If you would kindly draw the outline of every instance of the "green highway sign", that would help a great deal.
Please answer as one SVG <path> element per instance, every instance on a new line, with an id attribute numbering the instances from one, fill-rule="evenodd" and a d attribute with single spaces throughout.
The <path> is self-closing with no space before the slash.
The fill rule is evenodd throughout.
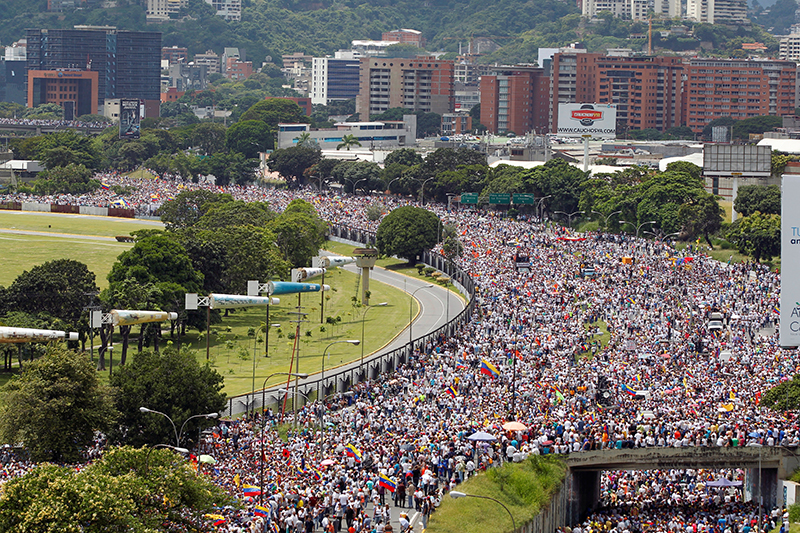
<path id="1" fill-rule="evenodd" d="M 513 203 L 516 205 L 531 205 L 535 203 L 535 195 L 531 194 L 513 194 Z"/>
<path id="2" fill-rule="evenodd" d="M 506 205 L 511 204 L 511 195 L 507 193 L 503 194 L 489 194 L 489 204 Z"/>
<path id="3" fill-rule="evenodd" d="M 477 193 L 462 193 L 460 197 L 460 204 L 478 204 L 478 200 L 479 194 Z"/>

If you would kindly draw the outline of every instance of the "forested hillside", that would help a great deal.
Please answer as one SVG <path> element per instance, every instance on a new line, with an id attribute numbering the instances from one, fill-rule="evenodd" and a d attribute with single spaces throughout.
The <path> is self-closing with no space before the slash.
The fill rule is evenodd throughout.
<path id="1" fill-rule="evenodd" d="M 331 54 L 339 48 L 347 48 L 352 39 L 379 39 L 382 32 L 403 27 L 420 29 L 428 41 L 428 49 L 456 52 L 460 43 L 465 47 L 472 37 L 488 37 L 503 47 L 482 60 L 493 62 L 535 62 L 538 47 L 563 46 L 576 41 L 582 41 L 590 51 L 601 51 L 607 48 L 628 47 L 640 50 L 647 42 L 641 38 L 647 30 L 646 25 L 605 16 L 593 22 L 582 21 L 576 3 L 571 0 L 497 0 L 492 2 L 449 0 L 244 0 L 242 22 L 227 22 L 216 16 L 213 9 L 202 0 L 191 0 L 179 19 L 160 24 L 146 25 L 143 7 L 137 0 L 117 0 L 117 8 L 78 9 L 63 13 L 45 13 L 46 0 L 0 0 L 0 44 L 6 45 L 24 36 L 25 27 L 70 27 L 76 24 L 111 25 L 124 29 L 162 31 L 164 46 L 186 46 L 191 55 L 211 49 L 221 53 L 222 47 L 238 47 L 246 51 L 247 59 L 258 65 L 269 55 L 278 63 L 282 53 L 301 52 L 314 55 Z M 708 53 L 710 44 L 717 55 L 737 55 L 742 42 L 760 41 L 768 45 L 768 51 L 777 51 L 777 40 L 755 24 L 751 27 L 728 28 L 721 26 L 697 25 L 694 37 L 662 37 L 656 30 L 654 42 L 656 49 L 679 51 L 699 49 L 702 41 Z M 654 30 L 667 29 L 681 21 L 655 20 Z"/>

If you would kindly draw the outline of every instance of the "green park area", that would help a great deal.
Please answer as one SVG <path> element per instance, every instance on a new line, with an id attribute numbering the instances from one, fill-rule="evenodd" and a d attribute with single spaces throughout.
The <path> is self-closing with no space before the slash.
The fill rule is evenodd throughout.
<path id="1" fill-rule="evenodd" d="M 530 456 L 526 461 L 519 463 L 508 463 L 500 467 L 490 469 L 484 474 L 473 477 L 457 487 L 457 492 L 498 500 L 502 505 L 490 499 L 467 497 L 455 499 L 450 497 L 443 498 L 441 505 L 431 516 L 426 533 L 484 533 L 489 531 L 499 533 L 515 531 L 509 513 L 513 515 L 515 523 L 519 526 L 532 520 L 550 501 L 564 478 L 566 467 L 557 457 Z"/>
<path id="2" fill-rule="evenodd" d="M 325 283 L 332 288 L 322 296 L 318 293 L 306 293 L 301 296 L 303 319 L 297 344 L 299 362 L 295 359 L 293 371 L 313 374 L 321 371 L 323 350 L 338 340 L 361 340 L 363 324 L 364 356 L 385 346 L 407 326 L 410 305 L 415 315 L 419 305 L 401 290 L 378 282 L 371 283 L 371 302 L 388 304 L 369 310 L 364 320 L 365 308 L 353 302 L 360 299 L 360 279 L 356 274 L 342 269 L 334 269 L 326 275 Z M 132 220 L 84 216 L 5 212 L 0 211 L 0 229 L 28 232 L 46 232 L 60 235 L 46 236 L 22 233 L 0 233 L 0 252 L 3 258 L 3 268 L 0 272 L 0 285 L 8 287 L 21 272 L 54 259 L 65 258 L 84 262 L 95 275 L 100 289 L 108 287 L 107 275 L 119 254 L 131 248 L 132 244 L 116 242 L 112 237 L 140 229 L 161 226 Z M 230 396 L 245 394 L 253 389 L 254 366 L 256 387 L 260 389 L 269 373 L 288 372 L 296 334 L 298 305 L 297 294 L 281 296 L 281 303 L 270 307 L 269 338 L 264 334 L 265 308 L 237 309 L 220 313 L 221 322 L 211 323 L 209 345 L 209 362 L 225 379 L 225 392 Z M 330 369 L 360 358 L 363 347 L 339 342 L 329 348 L 325 366 Z M 189 328 L 180 342 L 195 351 L 201 364 L 206 358 L 206 332 Z M 330 242 L 330 251 L 344 255 L 351 255 L 354 247 Z M 113 367 L 119 367 L 121 338 L 117 332 L 114 337 Z M 137 350 L 138 326 L 131 333 L 130 353 Z M 165 328 L 164 342 L 178 343 L 178 338 L 171 338 Z M 0 383 L 6 383 L 11 373 L 0 374 Z M 412 266 L 405 274 L 420 277 Z M 112 363 L 107 357 L 106 368 L 112 368 Z M 101 377 L 105 382 L 109 374 L 107 370 Z M 277 384 L 281 380 L 277 376 L 270 384 Z M 96 336 L 94 343 L 96 349 L 100 341 Z M 267 339 L 269 356 L 265 357 Z"/>
<path id="3" fill-rule="evenodd" d="M 3 259 L 3 267 L 0 271 L 0 285 L 8 287 L 20 273 L 34 266 L 56 259 L 72 259 L 85 263 L 96 276 L 98 287 L 105 288 L 108 284 L 106 277 L 119 254 L 131 248 L 132 244 L 118 242 L 113 238 L 118 235 L 127 235 L 132 231 L 148 228 L 161 228 L 160 223 L 116 218 L 61 214 L 57 215 L 6 211 L 0 211 L 0 254 Z M 37 235 L 28 232 L 41 232 L 59 234 L 51 236 Z"/>

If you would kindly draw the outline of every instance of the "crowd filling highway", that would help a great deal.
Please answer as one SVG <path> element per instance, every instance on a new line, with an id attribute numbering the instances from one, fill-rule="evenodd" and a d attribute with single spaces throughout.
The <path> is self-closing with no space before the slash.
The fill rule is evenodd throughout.
<path id="1" fill-rule="evenodd" d="M 447 222 L 455 225 L 466 250 L 458 262 L 479 286 L 478 302 L 470 323 L 452 335 L 421 346 L 409 361 L 392 372 L 327 399 L 322 421 L 315 402 L 283 420 L 297 424 L 286 443 L 272 429 L 280 414 L 269 411 L 239 420 L 221 421 L 196 452 L 211 454 L 218 462 L 199 470 L 243 500 L 243 510 L 226 509 L 220 531 L 259 531 L 267 525 L 275 531 L 394 531 L 424 526 L 443 495 L 465 479 L 504 461 L 521 462 L 531 455 L 579 453 L 590 450 L 656 447 L 798 446 L 800 430 L 794 413 L 782 414 L 760 406 L 761 393 L 799 372 L 797 354 L 779 348 L 776 330 L 780 275 L 760 265 L 724 264 L 705 256 L 695 243 L 678 253 L 669 243 L 604 233 L 581 234 L 535 220 L 508 220 L 489 212 L 427 205 Z M 742 472 L 649 471 L 604 473 L 601 503 L 572 533 L 661 531 L 744 533 L 757 529 L 758 510 L 736 487 L 708 488 L 708 482 L 724 478 L 741 482 Z M 307 199 L 328 221 L 374 231 L 379 223 L 366 220 L 364 198 L 310 189 L 287 191 L 254 187 L 198 185 L 170 178 L 140 180 L 109 174 L 99 176 L 104 183 L 136 188 L 125 200 L 140 213 L 148 213 L 183 190 L 204 187 L 248 201 L 265 201 L 278 211 L 294 198 Z M 1 196 L 0 201 L 31 201 L 107 207 L 119 197 L 109 189 L 91 195 L 43 197 Z M 763 528 L 781 522 L 783 510 L 764 509 Z M 378 197 L 386 212 L 410 200 Z M 532 268 L 516 270 L 514 254 L 529 255 Z M 511 420 L 524 424 L 524 430 L 506 431 L 501 427 Z M 27 470 L 10 464 L 6 476 Z M 263 495 L 260 490 L 262 460 L 265 467 Z M 470 440 L 480 430 L 492 437 Z M 715 317 L 722 327 L 708 327 Z"/>

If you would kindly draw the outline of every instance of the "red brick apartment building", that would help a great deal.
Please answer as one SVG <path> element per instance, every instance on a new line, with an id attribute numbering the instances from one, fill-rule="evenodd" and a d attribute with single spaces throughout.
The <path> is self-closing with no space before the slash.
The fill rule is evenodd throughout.
<path id="1" fill-rule="evenodd" d="M 549 79 L 542 68 L 521 66 L 496 68 L 490 69 L 490 74 L 481 76 L 480 81 L 481 109 L 481 123 L 492 132 L 513 132 L 520 135 L 530 132 L 543 133 L 548 132 L 549 108 Z"/>
<path id="2" fill-rule="evenodd" d="M 668 128 L 681 125 L 681 90 L 683 66 L 679 57 L 634 56 L 630 57 L 583 53 L 558 53 L 553 56 L 551 89 L 550 132 L 557 132 L 558 103 L 612 103 L 617 105 L 617 124 L 620 129 L 646 129 L 651 128 L 662 131 Z"/>
<path id="3" fill-rule="evenodd" d="M 608 56 L 576 50 L 569 50 L 553 55 L 550 76 L 546 77 L 541 69 L 525 66 L 494 67 L 480 79 L 481 121 L 492 133 L 513 131 L 518 134 L 530 132 L 557 131 L 558 103 L 612 103 L 617 105 L 617 123 L 619 131 L 651 128 L 660 131 L 684 125 L 699 133 L 709 121 L 722 117 L 730 117 L 738 120 L 763 115 L 783 116 L 794 113 L 797 66 L 794 62 L 773 60 L 695 59 L 685 61 L 677 57 L 631 56 Z"/>
<path id="4" fill-rule="evenodd" d="M 692 59 L 684 65 L 683 108 L 683 122 L 695 132 L 701 132 L 706 124 L 715 118 L 728 117 L 738 120 L 764 115 L 787 115 L 794 114 L 796 75 L 797 65 L 792 61 L 759 60 L 702 59 Z"/>

